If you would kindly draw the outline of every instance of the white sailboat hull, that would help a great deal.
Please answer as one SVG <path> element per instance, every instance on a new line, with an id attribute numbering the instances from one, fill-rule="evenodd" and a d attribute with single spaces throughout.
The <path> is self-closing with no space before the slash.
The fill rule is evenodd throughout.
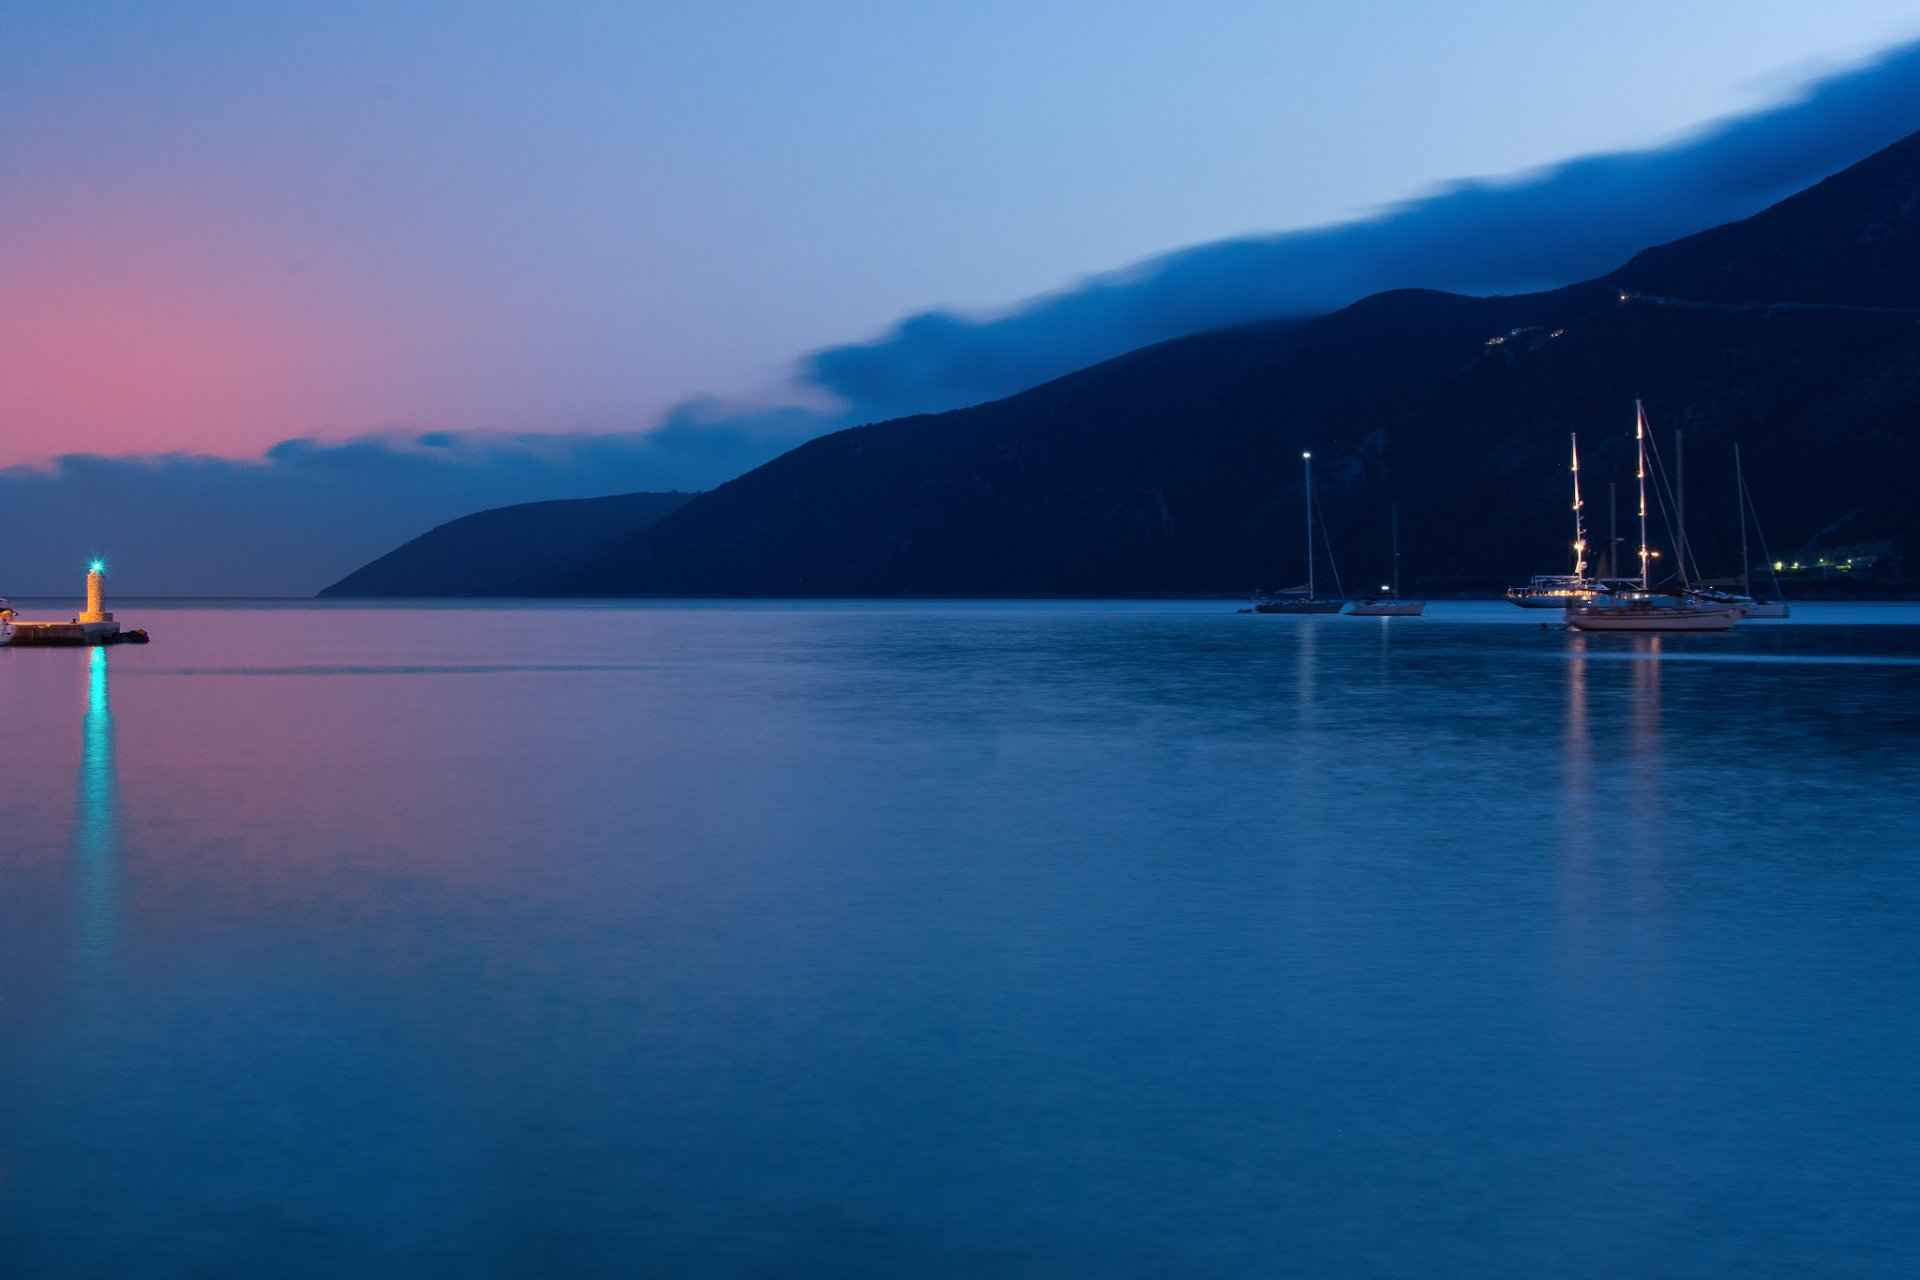
<path id="1" fill-rule="evenodd" d="M 1254 613 L 1284 615 L 1329 614 L 1339 614 L 1347 604 L 1344 600 L 1299 599 L 1295 600 L 1271 599 L 1255 601 Z"/>
<path id="2" fill-rule="evenodd" d="M 1569 627 L 1585 632 L 1716 632 L 1730 629 L 1745 616 L 1739 609 L 1704 609 L 1648 606 L 1640 601 L 1627 604 L 1596 604 L 1573 606 L 1567 610 L 1565 621 Z"/>
<path id="3" fill-rule="evenodd" d="M 1735 595 L 1713 590 L 1702 590 L 1694 593 L 1690 598 L 1696 607 L 1705 609 L 1724 608 L 1736 611 L 1749 618 L 1785 618 L 1789 616 L 1788 606 L 1784 600 L 1757 600 L 1744 595 Z"/>

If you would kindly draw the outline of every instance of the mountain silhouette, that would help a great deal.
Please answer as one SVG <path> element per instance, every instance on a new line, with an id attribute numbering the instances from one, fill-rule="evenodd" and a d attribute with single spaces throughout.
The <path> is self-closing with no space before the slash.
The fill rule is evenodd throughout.
<path id="1" fill-rule="evenodd" d="M 1351 592 L 1385 580 L 1389 504 L 1399 504 L 1407 578 L 1422 591 L 1481 590 L 1570 567 L 1569 435 L 1579 433 L 1590 540 L 1607 547 L 1609 480 L 1618 483 L 1619 536 L 1631 539 L 1634 400 L 1643 398 L 1670 471 L 1676 430 L 1684 430 L 1690 540 L 1707 573 L 1738 570 L 1731 453 L 1736 442 L 1775 552 L 1884 539 L 1911 546 L 1920 520 L 1910 501 L 1920 389 L 1920 134 L 1752 217 L 1643 252 L 1604 278 L 1548 292 L 1487 299 L 1416 290 L 1381 293 L 1327 316 L 1204 333 L 1142 349 L 990 404 L 862 426 L 811 441 L 577 560 L 555 553 L 513 581 L 521 593 L 653 595 L 1110 595 L 1233 592 L 1300 581 L 1305 561 L 1300 454 L 1310 450 L 1335 562 Z"/>
<path id="2" fill-rule="evenodd" d="M 402 597 L 507 596 L 525 593 L 529 583 L 548 583 L 555 574 L 572 572 L 686 503 L 693 495 L 677 493 L 634 493 L 600 498 L 532 502 L 485 510 L 444 523 L 366 565 L 319 592 L 322 597 Z"/>

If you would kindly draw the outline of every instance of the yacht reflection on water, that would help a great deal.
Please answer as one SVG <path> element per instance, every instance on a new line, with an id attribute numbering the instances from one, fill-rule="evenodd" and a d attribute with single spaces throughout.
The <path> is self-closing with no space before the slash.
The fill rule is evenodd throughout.
<path id="1" fill-rule="evenodd" d="M 1638 910 L 1658 912 L 1664 897 L 1665 757 L 1661 669 L 1671 647 L 1660 634 L 1628 637 L 1633 661 L 1625 663 L 1624 700 L 1615 701 L 1606 682 L 1593 683 L 1601 671 L 1620 672 L 1620 664 L 1595 662 L 1596 656 L 1621 656 L 1619 647 L 1575 632 L 1566 652 L 1561 725 L 1558 814 L 1561 886 L 1567 908 L 1586 921 L 1591 897 L 1611 867 L 1622 874 Z"/>
<path id="2" fill-rule="evenodd" d="M 75 815 L 74 862 L 78 953 L 83 966 L 93 968 L 103 963 L 112 949 L 118 930 L 120 820 L 113 720 L 109 701 L 108 650 L 94 646 L 89 652 L 86 707 L 82 722 L 82 740 Z"/>
<path id="3" fill-rule="evenodd" d="M 1566 669 L 1565 718 L 1563 744 L 1565 812 L 1572 833 L 1584 833 L 1591 814 L 1591 775 L 1587 639 L 1586 635 L 1576 634 L 1569 645 Z"/>
<path id="4" fill-rule="evenodd" d="M 1636 638 L 1644 659 L 1630 664 L 1631 680 L 1628 709 L 1627 740 L 1630 762 L 1629 775 L 1634 806 L 1632 822 L 1625 845 L 1637 889 L 1647 898 L 1649 907 L 1661 895 L 1664 854 L 1662 676 L 1663 637 L 1656 634 Z"/>
<path id="5" fill-rule="evenodd" d="M 1576 633 L 1568 646 L 1565 671 L 1559 802 L 1560 854 L 1558 863 L 1560 902 L 1563 921 L 1571 936 L 1585 941 L 1590 924 L 1594 892 L 1592 858 L 1593 778 L 1588 680 L 1589 672 L 1587 637 Z"/>

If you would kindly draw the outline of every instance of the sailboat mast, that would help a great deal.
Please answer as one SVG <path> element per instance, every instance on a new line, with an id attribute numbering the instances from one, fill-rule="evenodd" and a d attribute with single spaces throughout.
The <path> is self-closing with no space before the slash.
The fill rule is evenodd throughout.
<path id="1" fill-rule="evenodd" d="M 1307 546 L 1308 600 L 1317 599 L 1317 594 L 1314 588 L 1314 542 L 1313 487 L 1311 468 L 1311 452 L 1302 452 L 1304 474 Z"/>
<path id="2" fill-rule="evenodd" d="M 1573 510 L 1575 517 L 1575 539 L 1573 544 L 1575 552 L 1574 574 L 1578 578 L 1585 578 L 1587 566 L 1585 557 L 1586 541 L 1584 526 L 1583 504 L 1579 484 L 1579 466 L 1577 446 L 1577 434 L 1571 434 L 1571 465 L 1573 492 Z"/>
<path id="3" fill-rule="evenodd" d="M 1397 502 L 1390 505 L 1392 553 L 1392 598 L 1398 600 L 1400 596 L 1400 550 L 1398 530 Z"/>
<path id="4" fill-rule="evenodd" d="M 1617 486 L 1614 480 L 1609 480 L 1609 537 L 1605 559 L 1606 567 L 1605 574 L 1609 577 L 1618 577 L 1618 549 L 1620 540 L 1617 534 Z"/>
<path id="5" fill-rule="evenodd" d="M 1675 484 L 1675 507 L 1676 525 L 1675 534 L 1678 568 L 1682 584 L 1688 584 L 1689 578 L 1688 566 L 1689 552 L 1685 528 L 1685 483 L 1684 432 L 1676 429 L 1674 436 L 1676 461 Z"/>
<path id="6" fill-rule="evenodd" d="M 1645 439 L 1646 427 L 1643 403 L 1636 399 L 1637 480 L 1638 484 L 1640 535 L 1639 557 L 1641 566 L 1641 588 L 1643 592 L 1650 592 L 1650 552 L 1647 539 L 1647 521 L 1646 478 L 1647 464 Z"/>
<path id="7" fill-rule="evenodd" d="M 1747 499 L 1739 446 L 1736 442 L 1734 449 L 1736 468 L 1736 495 L 1740 525 L 1741 547 L 1741 570 L 1740 579 L 1742 592 L 1751 596 L 1750 573 L 1750 558 L 1748 540 Z"/>

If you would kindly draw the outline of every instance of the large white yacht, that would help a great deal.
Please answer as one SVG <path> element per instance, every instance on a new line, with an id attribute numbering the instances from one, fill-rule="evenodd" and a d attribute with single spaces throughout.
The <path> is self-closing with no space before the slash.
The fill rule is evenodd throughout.
<path id="1" fill-rule="evenodd" d="M 1599 588 L 1597 582 L 1588 575 L 1583 505 L 1580 491 L 1577 435 L 1571 435 L 1572 510 L 1574 514 L 1573 570 L 1571 574 L 1535 575 L 1527 586 L 1509 588 L 1505 594 L 1509 602 L 1523 608 L 1563 609 L 1585 600 Z"/>

